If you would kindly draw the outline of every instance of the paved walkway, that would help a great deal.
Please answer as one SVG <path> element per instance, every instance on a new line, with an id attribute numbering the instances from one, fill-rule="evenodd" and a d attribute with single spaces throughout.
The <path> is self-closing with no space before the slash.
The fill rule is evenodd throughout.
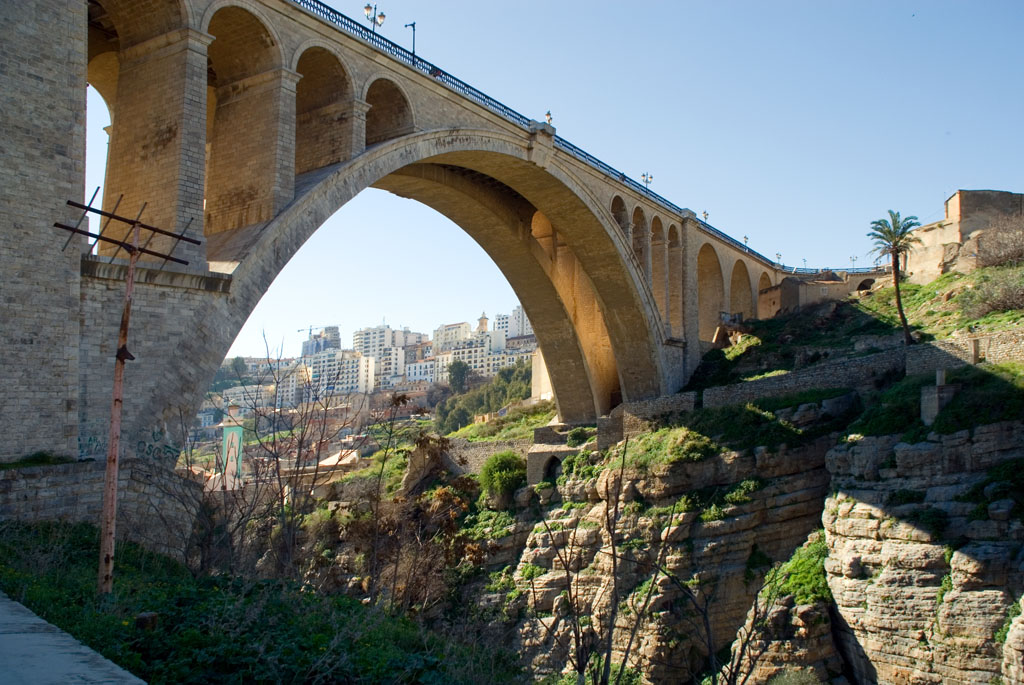
<path id="1" fill-rule="evenodd" d="M 145 684 L 142 680 L 114 664 L 56 627 L 44 621 L 22 605 L 0 593 L 0 683 L 7 685 L 37 685 L 91 683 L 118 684 Z"/>

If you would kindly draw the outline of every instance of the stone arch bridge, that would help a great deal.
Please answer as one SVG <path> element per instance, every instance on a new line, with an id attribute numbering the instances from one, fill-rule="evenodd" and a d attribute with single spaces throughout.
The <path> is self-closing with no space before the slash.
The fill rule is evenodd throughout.
<path id="1" fill-rule="evenodd" d="M 534 327 L 549 370 L 560 416 L 566 423 L 591 423 L 618 403 L 674 393 L 686 382 L 722 311 L 755 316 L 759 290 L 780 282 L 782 268 L 556 135 L 553 127 L 529 119 L 314 0 L 31 0 L 9 6 L 11 30 L 0 53 L 5 141 L 1 215 L 7 240 L 1 246 L 4 368 L 15 399 L 2 410 L 3 459 L 43 449 L 102 455 L 107 427 L 114 346 L 126 270 L 123 260 L 90 254 L 77 238 L 62 252 L 66 235 L 51 227 L 54 221 L 75 222 L 64 200 L 83 196 L 85 87 L 88 82 L 104 97 L 111 115 L 104 208 L 133 217 L 146 202 L 145 221 L 203 239 L 202 247 L 179 245 L 175 254 L 191 261 L 186 269 L 145 263 L 138 276 L 125 409 L 126 443 L 139 450 L 158 440 L 180 410 L 192 412 L 244 321 L 285 264 L 328 217 L 360 191 L 371 186 L 422 202 L 449 217 L 477 241 L 509 279 Z M 153 249 L 170 247 L 157 237 Z"/>

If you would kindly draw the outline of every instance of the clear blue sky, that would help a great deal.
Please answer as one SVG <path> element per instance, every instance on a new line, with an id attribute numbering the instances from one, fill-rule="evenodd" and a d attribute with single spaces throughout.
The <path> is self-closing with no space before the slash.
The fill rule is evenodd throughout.
<path id="1" fill-rule="evenodd" d="M 682 207 L 708 212 L 710 223 L 770 257 L 779 252 L 793 266 L 844 266 L 856 255 L 859 267 L 870 262 L 867 225 L 891 208 L 930 222 L 942 217 L 943 201 L 958 188 L 1024 191 L 1024 39 L 1024 2 L 918 0 L 692 1 L 626 3 L 597 0 L 534 4 L 497 2 L 385 0 L 377 5 L 388 16 L 380 32 L 408 48 L 413 33 L 403 24 L 417 22 L 416 53 L 526 115 L 539 120 L 550 109 L 559 134 L 637 180 L 644 171 L 655 175 L 651 188 Z M 512 311 L 515 295 L 486 255 L 457 226 L 420 204 L 371 189 L 360 194 L 321 228 L 278 277 L 236 340 L 230 354 L 262 354 L 262 332 L 287 355 L 297 354 L 307 326 L 340 325 L 344 343 L 355 329 L 382 323 L 428 332 L 441 323 Z M 353 18 L 362 18 L 362 2 L 328 2 Z M 104 123 L 102 111 L 88 119 L 91 133 Z M 89 136 L 92 151 L 105 149 L 103 136 Z M 103 163 L 89 162 L 90 175 Z"/>

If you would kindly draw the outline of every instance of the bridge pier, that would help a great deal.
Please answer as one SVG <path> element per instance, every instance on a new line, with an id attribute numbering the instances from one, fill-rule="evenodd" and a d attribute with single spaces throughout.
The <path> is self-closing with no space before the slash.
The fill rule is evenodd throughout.
<path id="1" fill-rule="evenodd" d="M 111 212 L 120 195 L 124 195 L 117 210 L 119 215 L 134 217 L 146 202 L 143 218 L 146 223 L 177 232 L 189 226 L 187 235 L 201 240 L 203 233 L 203 204 L 206 127 L 207 47 L 213 37 L 191 29 L 182 29 L 150 39 L 121 51 L 116 94 L 111 110 L 112 124 L 105 189 L 104 208 Z M 149 246 L 153 251 L 168 253 L 174 248 L 174 256 L 189 261 L 193 269 L 204 270 L 206 266 L 205 247 L 182 243 L 174 244 L 174 238 L 156 235 Z M 126 236 L 130 228 L 114 221 L 107 231 L 115 237 Z M 100 254 L 112 254 L 116 248 L 105 244 Z"/>

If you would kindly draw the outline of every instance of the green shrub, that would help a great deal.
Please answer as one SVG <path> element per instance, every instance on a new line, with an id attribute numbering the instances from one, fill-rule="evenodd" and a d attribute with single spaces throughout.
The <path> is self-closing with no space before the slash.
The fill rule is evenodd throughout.
<path id="1" fill-rule="evenodd" d="M 584 427 L 575 427 L 568 432 L 567 439 L 567 445 L 570 447 L 575 447 L 585 444 L 589 439 L 589 431 Z"/>
<path id="2" fill-rule="evenodd" d="M 514 518 L 508 511 L 494 511 L 482 508 L 479 512 L 468 514 L 462 522 L 462 529 L 470 539 L 477 540 L 493 539 L 503 537 L 508 534 L 508 529 L 516 523 Z"/>
<path id="3" fill-rule="evenodd" d="M 793 594 L 798 604 L 808 604 L 818 601 L 831 601 L 832 597 L 827 583 L 824 562 L 828 555 L 828 548 L 823 532 L 819 532 L 816 538 L 796 550 L 790 560 L 783 564 L 769 581 L 780 583 L 780 592 L 786 595 Z"/>
<path id="4" fill-rule="evenodd" d="M 733 487 L 725 494 L 723 498 L 726 503 L 734 505 L 749 503 L 751 499 L 750 495 L 754 492 L 763 487 L 764 483 L 761 479 L 757 477 L 746 479 Z"/>
<path id="5" fill-rule="evenodd" d="M 936 596 L 936 602 L 939 606 L 943 603 L 945 595 L 953 588 L 952 578 L 951 574 L 946 574 L 941 580 L 940 586 Z"/>
<path id="6" fill-rule="evenodd" d="M 480 473 L 479 480 L 484 491 L 493 496 L 510 496 L 526 482 L 526 463 L 524 459 L 511 449 L 494 454 L 485 461 Z"/>
<path id="7" fill-rule="evenodd" d="M 528 581 L 532 580 L 542 575 L 547 572 L 547 569 L 528 562 L 521 564 L 519 571 L 521 579 Z"/>
<path id="8" fill-rule="evenodd" d="M 1014 619 L 1021 614 L 1021 608 L 1020 601 L 1016 600 L 1009 608 L 1007 615 L 1001 628 L 995 633 L 994 637 L 995 641 L 1004 644 L 1011 626 Z"/>
<path id="9" fill-rule="evenodd" d="M 725 510 L 717 503 L 713 503 L 700 513 L 700 520 L 704 523 L 722 520 L 725 518 Z"/>

